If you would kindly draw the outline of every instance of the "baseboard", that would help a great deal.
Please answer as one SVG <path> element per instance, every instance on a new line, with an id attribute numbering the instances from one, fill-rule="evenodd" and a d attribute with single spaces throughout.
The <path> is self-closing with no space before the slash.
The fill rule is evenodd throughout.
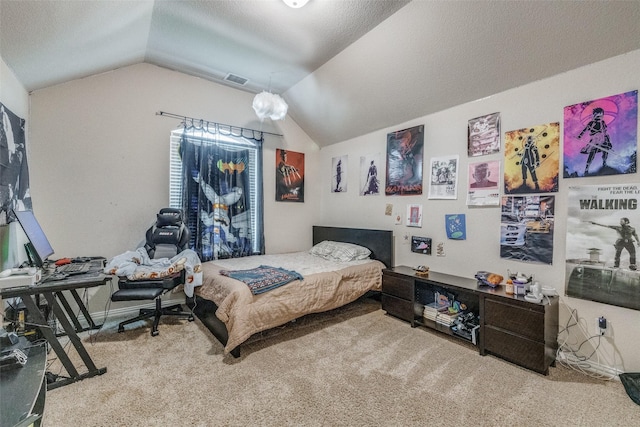
<path id="1" fill-rule="evenodd" d="M 595 375 L 619 381 L 619 374 L 623 372 L 611 366 L 601 364 L 594 362 L 590 361 L 588 362 L 580 362 L 579 368 L 575 368 L 581 371 L 587 371 Z M 558 363 L 569 366 L 577 365 L 577 363 L 569 361 L 562 351 L 557 354 L 558 359 Z"/>
<path id="2" fill-rule="evenodd" d="M 90 315 L 95 324 L 100 324 L 107 323 L 116 319 L 134 317 L 139 314 L 140 309 L 151 309 L 155 308 L 155 301 L 151 301 L 140 304 L 116 308 L 110 308 L 105 314 L 105 311 L 93 312 Z M 177 304 L 185 304 L 184 298 L 180 299 L 169 299 L 163 300 L 162 306 L 167 306 Z M 87 324 L 85 316 L 81 313 L 78 314 L 78 319 L 83 325 Z"/>
<path id="3" fill-rule="evenodd" d="M 596 363 L 591 363 L 591 371 L 598 374 L 605 376 L 614 378 L 617 380 L 619 380 L 618 374 L 623 373 L 615 368 L 609 366 Z"/>

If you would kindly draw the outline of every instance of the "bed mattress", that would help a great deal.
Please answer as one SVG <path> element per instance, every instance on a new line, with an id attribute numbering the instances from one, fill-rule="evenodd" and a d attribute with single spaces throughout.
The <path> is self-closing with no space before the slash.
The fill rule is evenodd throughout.
<path id="1" fill-rule="evenodd" d="M 203 285 L 196 288 L 195 293 L 200 297 L 214 302 L 218 308 L 215 314 L 226 325 L 228 340 L 225 346 L 225 353 L 230 352 L 255 333 L 284 324 L 307 314 L 327 311 L 350 303 L 370 290 L 381 290 L 383 263 L 375 260 L 365 260 L 337 263 L 312 255 L 307 252 L 298 252 L 287 254 L 254 256 L 250 257 L 211 261 L 203 263 Z M 254 295 L 246 284 L 240 281 L 220 274 L 220 270 L 242 270 L 255 268 L 263 265 L 283 268 L 298 272 L 303 276 L 303 280 L 295 280 L 285 285 L 261 294 Z"/>

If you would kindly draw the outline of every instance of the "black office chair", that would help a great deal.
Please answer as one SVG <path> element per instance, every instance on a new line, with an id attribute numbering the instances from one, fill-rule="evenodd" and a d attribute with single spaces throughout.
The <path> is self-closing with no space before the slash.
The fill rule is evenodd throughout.
<path id="1" fill-rule="evenodd" d="M 154 318 L 151 335 L 155 336 L 159 334 L 158 327 L 161 316 L 165 315 L 178 316 L 186 316 L 189 321 L 194 321 L 193 312 L 182 311 L 182 306 L 177 304 L 162 308 L 161 296 L 179 285 L 185 283 L 185 269 L 169 276 L 156 279 L 129 280 L 125 277 L 120 277 L 118 283 L 119 289 L 111 295 L 111 301 L 155 300 L 155 309 L 141 309 L 137 317 L 121 322 L 118 328 L 118 332 L 124 332 L 125 325 L 149 318 Z M 146 235 L 145 249 L 151 259 L 171 258 L 188 248 L 190 234 L 188 229 L 182 221 L 182 212 L 178 209 L 164 208 L 159 211 L 155 224 L 147 230 Z"/>

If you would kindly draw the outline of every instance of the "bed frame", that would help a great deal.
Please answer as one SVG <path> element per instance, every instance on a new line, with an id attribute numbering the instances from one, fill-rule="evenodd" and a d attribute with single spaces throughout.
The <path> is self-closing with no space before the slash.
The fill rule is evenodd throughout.
<path id="1" fill-rule="evenodd" d="M 393 246 L 393 231 L 335 227 L 313 226 L 313 245 L 325 240 L 329 240 L 357 244 L 366 247 L 372 251 L 371 258 L 381 261 L 388 267 L 394 267 Z M 228 332 L 224 323 L 218 319 L 215 313 L 218 307 L 214 302 L 200 297 L 196 294 L 195 301 L 194 313 L 221 343 L 225 346 L 228 340 Z M 240 345 L 230 352 L 233 357 L 240 357 Z"/>

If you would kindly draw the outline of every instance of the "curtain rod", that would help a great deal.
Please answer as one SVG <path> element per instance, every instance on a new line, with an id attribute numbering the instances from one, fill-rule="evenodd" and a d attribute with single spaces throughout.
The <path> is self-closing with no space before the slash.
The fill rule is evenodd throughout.
<path id="1" fill-rule="evenodd" d="M 160 116 L 178 119 L 181 119 L 186 122 L 187 120 L 198 123 L 203 123 L 210 124 L 227 127 L 231 129 L 235 128 L 241 130 L 241 132 L 245 131 L 258 132 L 265 134 L 282 137 L 284 136 L 281 134 L 274 133 L 258 130 L 236 126 L 229 125 L 201 119 L 198 119 L 182 115 L 179 115 L 162 111 L 159 111 L 155 114 Z"/>

